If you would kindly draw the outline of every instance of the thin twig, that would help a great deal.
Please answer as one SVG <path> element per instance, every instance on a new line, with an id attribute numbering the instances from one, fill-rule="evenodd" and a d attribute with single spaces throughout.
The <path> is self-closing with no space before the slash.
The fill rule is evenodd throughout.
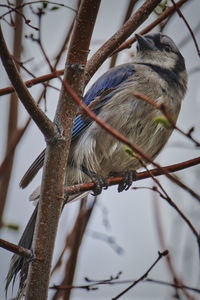
<path id="1" fill-rule="evenodd" d="M 158 252 L 158 257 L 155 261 L 141 277 L 134 281 L 131 285 L 116 296 L 117 297 L 112 298 L 112 300 L 116 300 L 118 299 L 126 293 L 131 289 L 137 284 L 142 281 L 147 277 L 149 273 L 161 259 L 162 258 L 167 255 L 168 255 L 168 251 L 166 250 L 162 252 Z"/>
<path id="2" fill-rule="evenodd" d="M 25 16 L 20 10 L 22 7 L 16 8 L 13 7 L 12 9 L 1 16 L 0 15 L 0 19 L 3 19 L 5 21 L 4 17 L 8 14 L 9 14 L 14 11 L 17 14 L 24 19 L 25 24 L 29 26 L 31 28 L 37 31 L 40 29 L 30 24 L 30 19 L 27 19 Z M 7 5 L 0 5 L 0 7 L 7 7 Z"/>
<path id="3" fill-rule="evenodd" d="M 97 290 L 99 285 L 113 285 L 128 284 L 134 281 L 135 280 L 118 280 L 114 278 L 116 277 L 111 276 L 111 278 L 104 280 L 89 280 L 89 281 L 93 281 L 93 283 L 85 285 L 63 285 L 65 286 L 59 285 L 55 285 L 49 288 L 52 289 L 58 289 L 62 290 L 69 289 L 84 289 L 88 291 L 93 290 Z M 166 286 L 171 287 L 173 287 L 177 289 L 182 289 L 180 290 L 186 289 L 197 293 L 200 294 L 200 289 L 192 287 L 182 284 L 177 284 L 168 282 L 161 280 L 154 279 L 150 278 L 147 278 L 143 280 L 142 283 L 152 283 Z M 88 277 L 87 280 L 88 281 Z"/>
<path id="4" fill-rule="evenodd" d="M 49 73 L 32 79 L 25 81 L 24 84 L 25 84 L 27 88 L 31 88 L 33 86 L 37 84 L 42 83 L 51 79 L 58 78 L 56 77 L 60 76 L 64 74 L 64 69 L 60 69 L 62 70 L 58 70 L 55 72 Z M 10 86 L 0 89 L 0 96 L 5 95 L 6 95 L 15 91 L 13 86 Z"/>

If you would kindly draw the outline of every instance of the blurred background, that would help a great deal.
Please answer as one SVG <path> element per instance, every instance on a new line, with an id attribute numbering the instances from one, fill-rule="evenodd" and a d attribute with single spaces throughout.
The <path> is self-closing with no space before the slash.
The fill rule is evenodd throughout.
<path id="1" fill-rule="evenodd" d="M 170 262 L 163 258 L 149 274 L 149 278 L 157 279 L 172 283 L 176 276 L 186 285 L 198 288 L 200 286 L 199 255 L 196 240 L 190 229 L 173 208 L 155 193 L 143 188 L 132 190 L 119 194 L 115 185 L 105 191 L 98 197 L 85 231 L 79 253 L 76 267 L 74 285 L 88 284 L 83 278 L 87 277 L 92 280 L 104 280 L 116 275 L 121 271 L 120 280 L 133 280 L 139 278 L 147 270 L 157 257 L 159 251 L 169 249 Z M 33 204 L 28 201 L 30 193 L 41 183 L 41 171 L 27 188 L 23 190 L 19 188 L 19 182 L 29 166 L 45 146 L 45 142 L 42 135 L 35 124 L 31 122 L 16 149 L 14 161 L 3 218 L 3 226 L 0 234 L 2 238 L 17 244 L 34 208 Z M 175 13 L 164 27 L 163 32 L 170 36 L 178 46 L 185 58 L 189 77 L 187 94 L 183 102 L 181 112 L 178 119 L 178 126 L 186 132 L 194 126 L 194 137 L 199 141 L 200 125 L 199 113 L 200 109 L 200 59 L 190 34 L 183 20 Z M 41 37 L 42 43 L 49 58 L 53 62 L 62 45 L 63 41 L 75 15 L 74 11 L 65 7 L 51 8 L 58 6 L 49 4 L 46 9 L 41 19 Z M 145 1 L 113 0 L 102 0 L 91 44 L 89 58 L 108 39 L 118 30 L 123 23 L 129 2 L 136 2 L 133 12 Z M 187 138 L 175 131 L 163 151 L 156 160 L 163 166 L 176 163 L 199 156 L 199 149 Z M 23 65 L 36 76 L 51 73 L 39 46 L 29 35 L 33 34 L 37 38 L 37 32 L 23 23 L 23 48 L 21 62 L 27 62 Z M 200 295 L 189 292 L 190 296 L 186 295 L 181 291 L 176 292 L 174 288 L 147 282 L 141 282 L 121 298 L 124 299 L 172 299 L 176 296 L 180 299 L 200 299 Z M 164 177 L 160 176 L 159 180 L 173 200 L 194 225 L 198 232 L 200 228 L 200 204 L 187 193 Z M 54 254 L 53 265 L 54 266 L 65 245 L 67 235 L 72 229 L 80 207 L 80 202 L 68 204 L 61 216 Z M 88 299 L 111 299 L 130 284 L 100 285 L 98 290 L 90 291 L 75 289 L 71 291 L 71 300 Z M 181 10 L 192 29 L 199 44 L 200 36 L 200 0 L 191 0 L 182 6 Z M 0 158 L 3 162 L 6 149 L 7 129 L 9 114 L 9 95 L 0 97 Z M 180 180 L 199 193 L 200 166 L 196 166 L 176 173 Z M 0 298 L 5 299 L 4 287 L 10 259 L 13 254 L 0 247 Z M 42 100 L 41 105 L 51 119 L 53 119 L 60 91 L 50 87 L 46 91 L 46 101 Z M 38 17 L 36 13 L 42 4 L 32 0 L 32 5 L 24 7 L 24 13 L 34 26 L 38 26 Z M 64 254 L 62 267 L 56 270 L 51 279 L 51 286 L 62 282 L 66 262 L 70 254 L 69 248 Z M 2 20 L 4 36 L 11 52 L 13 48 L 14 27 Z M 116 65 L 131 61 L 135 51 L 135 44 L 130 49 L 122 51 L 117 58 Z M 86 89 L 103 73 L 110 67 L 110 57 L 102 66 L 90 81 Z M 9 87 L 10 83 L 1 63 L 0 68 L 0 88 Z M 27 113 L 19 102 L 19 128 L 24 126 L 28 118 Z M 44 87 L 40 84 L 30 89 L 32 95 L 37 101 Z M 154 184 L 150 178 L 133 184 L 134 187 L 152 187 Z M 138 27 L 138 32 L 153 21 L 157 16 L 155 11 L 142 26 Z M 67 48 L 63 54 L 56 69 L 64 68 Z M 76 1 L 69 0 L 59 2 L 76 9 Z M 22 74 L 24 81 L 33 78 L 23 69 Z M 59 90 L 60 82 L 55 79 L 49 83 Z M 19 230 L 13 230 L 7 227 L 11 224 L 19 226 Z M 51 290 L 49 294 L 49 299 L 54 299 L 55 291 Z M 8 10 L 0 7 L 1 15 Z M 11 287 L 8 294 L 8 300 L 12 297 Z M 94 201 L 91 196 L 88 206 Z M 153 31 L 160 31 L 159 25 Z M 7 21 L 12 22 L 7 15 Z M 15 295 L 15 286 L 12 295 Z M 8 3 L 4 0 L 0 3 Z M 167 3 L 172 6 L 171 1 Z"/>

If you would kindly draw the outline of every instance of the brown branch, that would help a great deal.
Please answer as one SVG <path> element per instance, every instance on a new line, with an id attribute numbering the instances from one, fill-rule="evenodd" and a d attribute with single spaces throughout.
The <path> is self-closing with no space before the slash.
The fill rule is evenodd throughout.
<path id="1" fill-rule="evenodd" d="M 11 252 L 19 255 L 20 256 L 24 257 L 29 258 L 33 257 L 33 254 L 31 250 L 24 248 L 18 245 L 16 245 L 5 240 L 1 239 L 0 240 L 0 247 L 5 249 Z"/>
<path id="2" fill-rule="evenodd" d="M 57 134 L 57 131 L 55 126 L 53 123 L 37 105 L 26 87 L 23 82 L 20 76 L 16 66 L 14 63 L 13 59 L 9 52 L 5 41 L 3 35 L 2 31 L 0 26 L 0 55 L 5 69 L 8 75 L 10 80 L 15 88 L 17 94 L 26 109 L 40 129 L 41 131 L 47 139 L 54 139 Z"/>
<path id="3" fill-rule="evenodd" d="M 150 170 L 154 177 L 155 176 L 160 176 L 165 174 L 166 172 L 169 173 L 180 171 L 193 166 L 200 164 L 200 157 L 199 157 L 179 163 L 162 167 L 162 170 L 157 168 L 153 169 Z M 87 182 L 89 183 L 79 184 L 67 187 L 65 190 L 66 194 L 69 195 L 77 194 L 81 192 L 92 190 L 94 189 L 95 185 L 93 182 Z M 122 176 L 116 176 L 118 177 L 113 177 L 107 178 L 107 179 L 109 186 L 111 186 L 119 184 L 122 180 Z M 151 178 L 149 171 L 145 171 L 137 173 L 137 178 L 135 181 L 143 180 L 144 179 Z"/>
<path id="4" fill-rule="evenodd" d="M 14 134 L 10 140 L 9 149 L 8 149 L 3 161 L 0 166 L 0 177 L 1 175 L 1 174 L 5 174 L 5 172 L 7 169 L 7 164 L 10 158 L 11 153 L 14 151 L 20 141 L 22 137 L 29 125 L 31 120 L 31 118 L 29 118 L 26 123 L 22 129 L 18 129 L 16 133 Z M 70 37 L 75 19 L 73 19 L 72 23 L 68 32 L 67 33 L 61 48 L 56 56 L 56 60 L 54 65 L 53 68 L 56 69 L 56 67 L 60 60 L 62 54 L 64 50 L 65 49 Z M 38 100 L 37 101 L 37 105 L 41 102 L 44 92 L 44 90 L 43 90 L 40 95 Z M 61 75 L 64 73 L 64 69 L 60 71 L 57 71 L 58 74 Z M 31 86 L 32 83 L 29 82 L 32 80 L 29 80 L 24 83 Z M 3 202 L 1 200 L 0 203 L 0 208 Z M 35 78 L 40 80 L 42 76 L 37 78 Z M 47 84 L 48 86 L 48 80 L 46 84 L 45 85 L 45 89 Z M 52 75 L 55 73 L 51 73 L 48 75 Z M 14 88 L 13 87 L 9 87 L 12 88 L 14 92 Z M 16 55 L 14 58 L 15 58 L 16 61 Z M 46 77 L 47 76 L 44 75 L 45 78 Z M 46 82 L 46 78 L 45 79 Z M 1 208 L 0 210 L 1 212 Z"/>
<path id="5" fill-rule="evenodd" d="M 57 70 L 56 73 L 54 72 L 37 77 L 26 81 L 23 83 L 29 88 L 30 88 L 35 85 L 41 83 L 42 83 L 51 79 L 53 79 L 64 74 L 64 69 L 60 69 L 62 70 Z M 0 89 L 0 96 L 5 95 L 6 95 L 15 91 L 13 86 L 8 86 L 8 87 Z"/>
<path id="6" fill-rule="evenodd" d="M 70 145 L 74 119 L 76 115 L 77 105 L 69 93 L 67 93 L 63 85 L 61 89 L 60 97 L 57 108 L 55 118 L 55 122 L 62 132 L 62 138 L 58 139 L 54 144 L 48 142 L 45 158 L 38 213 L 36 222 L 36 226 L 33 241 L 33 250 L 38 260 L 31 262 L 28 274 L 28 282 L 27 286 L 26 299 L 30 300 L 41 299 L 47 299 L 48 287 L 51 263 L 55 241 L 57 228 L 60 215 L 63 206 L 64 194 L 65 177 L 67 161 Z M 84 67 L 86 64 L 89 46 L 94 26 L 100 3 L 100 0 L 96 1 L 90 0 L 82 0 L 75 24 L 68 53 L 65 72 L 64 79 L 68 81 L 74 90 L 82 97 L 82 88 L 84 85 Z M 38 278 L 40 278 L 40 284 L 38 288 Z"/>

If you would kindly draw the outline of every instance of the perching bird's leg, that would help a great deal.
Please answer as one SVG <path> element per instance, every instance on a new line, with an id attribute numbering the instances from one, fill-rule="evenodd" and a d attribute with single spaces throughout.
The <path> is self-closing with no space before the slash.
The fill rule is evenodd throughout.
<path id="1" fill-rule="evenodd" d="M 129 189 L 132 184 L 132 182 L 137 180 L 137 172 L 134 170 L 126 170 L 128 171 L 118 172 L 111 172 L 109 175 L 113 177 L 116 176 L 122 176 L 122 181 L 123 182 L 119 183 L 118 188 L 118 192 L 121 192 L 125 190 L 126 192 Z"/>
<path id="2" fill-rule="evenodd" d="M 82 165 L 81 169 L 85 174 L 91 178 L 91 179 L 95 184 L 95 186 L 93 190 L 93 194 L 91 195 L 95 196 L 99 195 L 102 191 L 102 189 L 107 189 L 109 184 L 108 185 L 108 181 L 104 178 L 105 177 L 99 174 L 97 174 L 89 170 L 83 166 Z"/>

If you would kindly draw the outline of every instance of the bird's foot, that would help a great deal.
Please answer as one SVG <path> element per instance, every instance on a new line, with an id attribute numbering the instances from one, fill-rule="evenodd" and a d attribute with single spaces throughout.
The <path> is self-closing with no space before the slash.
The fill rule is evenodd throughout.
<path id="1" fill-rule="evenodd" d="M 95 196 L 99 195 L 102 191 L 104 188 L 104 190 L 108 188 L 108 184 L 109 185 L 107 180 L 101 175 L 95 174 L 91 174 L 93 175 L 90 175 L 91 180 L 94 182 L 95 186 L 93 190 L 93 191 L 92 195 Z"/>
<path id="2" fill-rule="evenodd" d="M 126 170 L 128 171 L 118 172 L 112 172 L 111 171 L 110 176 L 122 176 L 122 181 L 119 183 L 118 188 L 118 192 L 127 191 L 130 187 L 131 186 L 133 181 L 137 180 L 137 172 L 134 170 Z"/>
<path id="3" fill-rule="evenodd" d="M 99 195 L 102 191 L 102 189 L 107 189 L 109 185 L 107 180 L 101 175 L 95 173 L 89 170 L 84 166 L 82 164 L 81 169 L 86 175 L 90 177 L 93 182 L 94 182 L 95 186 L 93 189 L 93 191 L 92 195 L 95 196 Z"/>

